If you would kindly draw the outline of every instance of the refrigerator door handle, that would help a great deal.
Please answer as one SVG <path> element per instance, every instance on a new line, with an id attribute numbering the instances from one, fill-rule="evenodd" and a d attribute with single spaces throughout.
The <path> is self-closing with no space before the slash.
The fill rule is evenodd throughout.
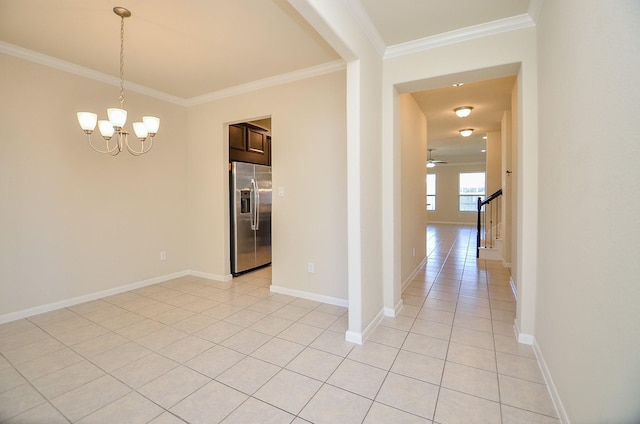
<path id="1" fill-rule="evenodd" d="M 254 230 L 257 231 L 259 230 L 260 216 L 260 191 L 258 185 L 254 179 L 255 195 L 255 203 L 254 201 L 255 209 L 255 213 Z"/>
<path id="2" fill-rule="evenodd" d="M 251 192 L 251 211 L 250 209 L 251 217 L 251 230 L 256 230 L 257 228 L 256 212 L 257 208 L 256 198 L 257 186 L 256 182 L 254 178 L 252 178 L 250 182 Z"/>

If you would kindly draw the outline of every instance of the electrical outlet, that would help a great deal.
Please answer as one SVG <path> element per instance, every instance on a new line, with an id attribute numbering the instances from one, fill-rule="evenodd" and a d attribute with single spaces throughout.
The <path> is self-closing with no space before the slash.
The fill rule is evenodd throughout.
<path id="1" fill-rule="evenodd" d="M 160 259 L 161 261 L 165 261 L 167 258 L 166 251 L 161 251 L 160 254 Z"/>
<path id="2" fill-rule="evenodd" d="M 278 189 L 278 196 L 280 197 L 284 197 L 285 195 L 285 190 L 284 186 L 279 186 Z"/>
<path id="3" fill-rule="evenodd" d="M 315 264 L 313 262 L 309 262 L 308 265 L 308 272 L 311 273 L 315 273 Z"/>

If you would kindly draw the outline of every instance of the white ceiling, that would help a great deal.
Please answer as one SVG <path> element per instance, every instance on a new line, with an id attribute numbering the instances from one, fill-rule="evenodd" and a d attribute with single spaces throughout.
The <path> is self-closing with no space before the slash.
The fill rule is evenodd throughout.
<path id="1" fill-rule="evenodd" d="M 387 46 L 391 46 L 444 33 L 504 19 L 528 13 L 529 0 L 395 0 L 359 0 Z"/>
<path id="2" fill-rule="evenodd" d="M 127 7 L 133 14 L 125 20 L 125 80 L 182 102 L 253 82 L 336 63 L 341 58 L 297 12 L 286 0 L 82 0 L 0 0 L 0 52 L 29 56 L 48 57 L 72 67 L 80 67 L 118 78 L 120 18 L 111 11 L 116 6 Z M 367 21 L 363 27 L 373 28 L 387 51 L 405 43 L 431 39 L 445 32 L 459 32 L 472 27 L 476 29 L 526 15 L 533 0 L 346 0 L 356 10 L 365 11 L 359 18 Z M 449 87 L 415 95 L 429 119 L 430 147 L 441 149 L 459 123 L 451 120 L 453 105 L 469 104 L 478 107 L 468 119 L 480 131 L 493 131 L 505 106 L 505 90 L 513 81 L 498 80 L 484 85 L 476 83 L 453 90 Z"/>
<path id="3" fill-rule="evenodd" d="M 504 111 L 511 109 L 511 93 L 516 80 L 515 75 L 487 80 L 471 82 L 466 82 L 460 87 L 447 86 L 440 88 L 416 92 L 412 94 L 427 118 L 428 126 L 428 147 L 433 150 L 432 154 L 434 159 L 446 160 L 450 163 L 464 163 L 485 162 L 485 154 L 480 151 L 485 149 L 486 143 L 483 137 L 489 133 L 501 130 L 501 122 Z M 456 116 L 453 110 L 461 106 L 473 106 L 472 114 L 465 118 L 460 118 Z M 458 131 L 466 128 L 475 129 L 471 137 L 462 137 Z"/>
<path id="4" fill-rule="evenodd" d="M 340 58 L 295 11 L 286 0 L 134 0 L 0 0 L 0 40 L 110 75 L 119 76 L 120 18 L 112 12 L 114 6 L 126 7 L 133 15 L 125 20 L 125 79 L 176 97 L 186 99 L 254 81 L 333 61 Z"/>

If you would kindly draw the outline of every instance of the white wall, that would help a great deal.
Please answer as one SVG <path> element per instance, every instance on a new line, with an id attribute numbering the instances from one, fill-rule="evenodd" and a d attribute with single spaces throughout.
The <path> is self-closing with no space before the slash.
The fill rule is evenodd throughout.
<path id="1" fill-rule="evenodd" d="M 403 283 L 407 281 L 426 258 L 426 229 L 427 217 L 425 207 L 426 174 L 427 140 L 427 121 L 415 99 L 411 94 L 403 94 L 401 98 L 401 106 L 402 168 L 402 214 L 401 219 L 402 235 L 402 279 Z"/>
<path id="2" fill-rule="evenodd" d="M 568 416 L 572 423 L 623 423 L 640 422 L 640 292 L 638 260 L 640 256 L 640 228 L 637 224 L 640 207 L 640 174 L 638 170 L 640 151 L 637 134 L 640 91 L 640 38 L 638 34 L 640 3 L 634 0 L 620 0 L 613 4 L 596 0 L 568 0 L 559 2 L 545 1 L 539 23 L 540 107 L 540 155 L 541 159 L 539 215 L 540 219 L 539 278 L 535 336 Z"/>
<path id="3" fill-rule="evenodd" d="M 162 120 L 152 152 L 137 158 L 125 152 L 116 157 L 96 153 L 86 144 L 86 137 L 77 123 L 75 111 L 91 110 L 106 118 L 106 108 L 117 106 L 118 88 L 9 56 L 0 55 L 2 101 L 0 105 L 0 138 L 2 145 L 0 160 L 0 313 L 5 320 L 20 317 L 11 314 L 181 271 L 187 267 L 186 228 L 186 109 L 174 105 L 125 91 L 125 107 L 129 113 L 129 123 L 145 114 L 156 114 Z M 159 261 L 159 251 L 167 251 L 167 261 Z"/>
<path id="4" fill-rule="evenodd" d="M 351 5 L 339 0 L 288 0 L 296 9 L 330 44 L 347 63 L 347 194 L 347 239 L 349 298 L 349 328 L 346 335 L 350 341 L 361 342 L 382 318 L 384 303 L 383 282 L 383 238 L 382 217 L 384 213 L 381 207 L 382 178 L 381 174 L 382 162 L 380 105 L 381 101 L 382 63 L 381 56 L 352 15 Z"/>
<path id="5" fill-rule="evenodd" d="M 345 72 L 341 71 L 314 78 L 220 100 L 191 108 L 189 112 L 189 267 L 198 272 L 219 277 L 228 276 L 230 271 L 229 257 L 228 149 L 226 124 L 267 116 L 272 118 L 272 162 L 274 191 L 272 225 L 273 259 L 272 276 L 274 286 L 330 298 L 325 300 L 347 304 L 347 257 L 346 224 L 347 220 L 345 86 Z M 307 262 L 315 262 L 315 274 L 307 273 Z M 284 187 L 285 197 L 277 196 L 278 187 Z"/>
<path id="6" fill-rule="evenodd" d="M 189 109 L 125 91 L 129 119 L 152 113 L 161 117 L 161 127 L 152 152 L 137 158 L 124 152 L 116 157 L 98 154 L 89 147 L 75 117 L 75 111 L 92 110 L 104 116 L 107 108 L 117 103 L 118 88 L 2 54 L 0 58 L 3 71 L 0 137 L 6 143 L 0 159 L 0 195 L 5 201 L 0 209 L 0 318 L 8 320 L 130 285 L 190 270 L 215 279 L 229 278 L 228 177 L 227 122 L 272 116 L 274 187 L 285 187 L 285 197 L 274 197 L 273 244 L 273 284 L 334 303 L 347 304 L 346 151 L 345 71 L 238 96 Z M 307 273 L 307 262 L 315 262 L 316 273 Z M 159 261 L 160 251 L 167 252 L 167 261 Z M 102 139 L 96 131 L 94 140 Z"/>
<path id="7" fill-rule="evenodd" d="M 497 132 L 490 132 L 487 134 L 486 147 L 486 195 L 489 196 L 501 188 L 502 188 L 502 139 L 501 134 L 498 130 Z"/>
<path id="8" fill-rule="evenodd" d="M 503 239 L 503 264 L 508 267 L 512 267 L 512 248 L 514 244 L 512 237 L 516 232 L 512 230 L 515 228 L 513 221 L 514 213 L 514 204 L 515 192 L 513 189 L 513 141 L 512 111 L 505 111 L 501 120 L 501 185 L 503 189 L 502 213 L 503 221 L 502 229 Z M 512 92 L 512 102 L 517 108 L 517 96 L 513 96 L 515 92 L 515 86 Z M 512 275 L 514 273 L 512 268 Z"/>
<path id="9" fill-rule="evenodd" d="M 437 165 L 436 167 L 428 169 L 428 173 L 436 175 L 436 211 L 427 211 L 428 221 L 431 223 L 456 223 L 477 224 L 477 211 L 473 212 L 459 212 L 459 174 L 471 172 L 486 172 L 485 164 L 481 163 L 476 164 L 455 164 Z"/>
<path id="10" fill-rule="evenodd" d="M 117 102 L 118 88 L 8 56 L 1 55 L 3 78 L 0 83 L 3 90 L 1 139 L 6 141 L 0 164 L 0 196 L 6 200 L 0 210 L 0 317 L 7 320 L 44 309 L 69 303 L 76 299 L 189 270 L 216 279 L 229 278 L 228 180 L 227 122 L 272 116 L 274 187 L 285 187 L 285 197 L 274 197 L 273 244 L 273 284 L 340 304 L 347 304 L 346 153 L 345 71 L 341 71 L 187 109 L 125 91 L 130 120 L 147 112 L 159 115 L 162 124 L 151 153 L 137 158 L 124 152 L 115 158 L 92 151 L 76 121 L 75 111 L 91 110 L 105 116 L 106 108 Z M 307 273 L 307 261 L 316 263 L 316 273 Z M 167 261 L 159 261 L 159 252 L 166 251 Z"/>

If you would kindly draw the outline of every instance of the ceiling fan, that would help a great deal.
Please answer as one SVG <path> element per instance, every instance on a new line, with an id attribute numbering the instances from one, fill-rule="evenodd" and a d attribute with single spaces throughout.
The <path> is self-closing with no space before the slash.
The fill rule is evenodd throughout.
<path id="1" fill-rule="evenodd" d="M 448 163 L 446 161 L 436 160 L 432 158 L 432 154 L 431 152 L 436 149 L 428 149 L 428 155 L 426 167 L 429 168 L 435 167 L 437 163 L 438 164 L 444 164 Z"/>

